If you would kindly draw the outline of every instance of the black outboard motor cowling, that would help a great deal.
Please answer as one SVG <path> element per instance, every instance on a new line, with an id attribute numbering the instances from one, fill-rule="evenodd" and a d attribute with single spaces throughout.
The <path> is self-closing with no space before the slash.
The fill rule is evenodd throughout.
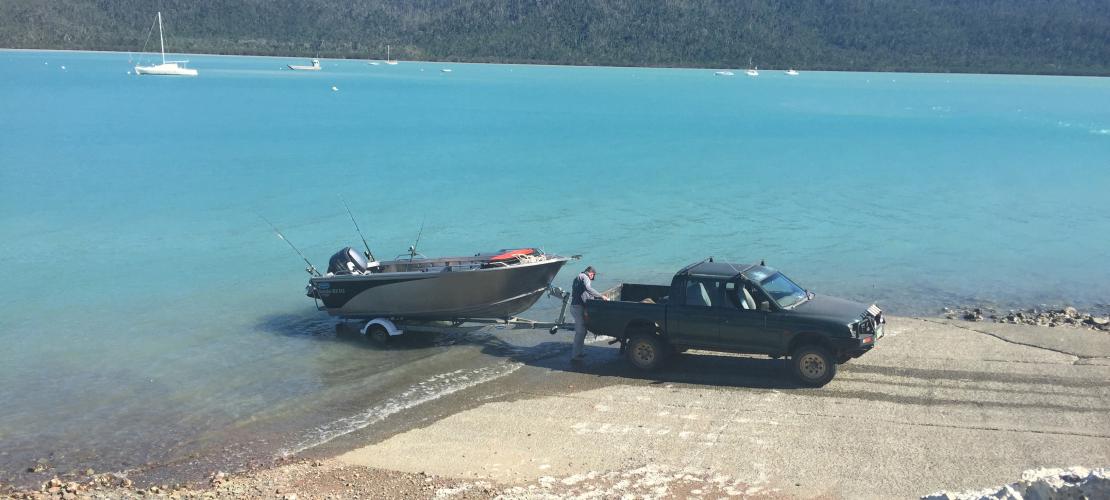
<path id="1" fill-rule="evenodd" d="M 332 256 L 329 261 L 328 272 L 334 274 L 351 274 L 353 269 L 354 272 L 363 273 L 367 272 L 368 266 L 368 262 L 366 256 L 350 247 L 346 247 Z"/>

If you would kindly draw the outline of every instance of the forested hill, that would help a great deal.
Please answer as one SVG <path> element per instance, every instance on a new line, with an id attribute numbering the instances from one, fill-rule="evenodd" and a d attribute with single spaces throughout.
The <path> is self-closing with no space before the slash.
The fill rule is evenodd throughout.
<path id="1" fill-rule="evenodd" d="M 452 61 L 732 68 L 746 67 L 750 58 L 760 68 L 954 72 L 983 72 L 1110 75 L 1110 1 L 1100 0 L 398 0 L 0 0 L 0 47 L 136 51 L 157 49 L 157 33 L 147 40 L 157 9 L 164 13 L 168 43 L 174 52 L 373 58 L 384 58 L 386 43 L 393 46 L 395 58 Z"/>

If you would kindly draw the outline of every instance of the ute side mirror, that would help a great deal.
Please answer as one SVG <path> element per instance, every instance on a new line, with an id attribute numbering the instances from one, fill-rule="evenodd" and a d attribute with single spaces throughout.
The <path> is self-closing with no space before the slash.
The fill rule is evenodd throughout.
<path id="1" fill-rule="evenodd" d="M 761 301 L 759 304 L 759 310 L 766 312 L 770 312 L 771 310 L 770 305 L 768 301 Z"/>

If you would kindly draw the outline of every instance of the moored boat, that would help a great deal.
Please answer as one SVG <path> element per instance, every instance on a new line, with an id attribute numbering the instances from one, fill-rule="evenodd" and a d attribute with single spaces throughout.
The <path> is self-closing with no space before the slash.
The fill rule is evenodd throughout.
<path id="1" fill-rule="evenodd" d="M 189 61 L 185 60 L 171 61 L 166 60 L 164 45 L 164 41 L 161 12 L 157 12 L 157 23 L 159 31 L 160 47 L 162 63 L 148 66 L 137 65 L 133 68 L 137 75 L 185 76 L 198 76 L 198 71 L 194 69 L 183 66 Z"/>
<path id="2" fill-rule="evenodd" d="M 321 68 L 320 61 L 317 59 L 312 59 L 311 65 L 287 65 L 289 69 L 293 70 L 302 71 L 319 71 Z"/>

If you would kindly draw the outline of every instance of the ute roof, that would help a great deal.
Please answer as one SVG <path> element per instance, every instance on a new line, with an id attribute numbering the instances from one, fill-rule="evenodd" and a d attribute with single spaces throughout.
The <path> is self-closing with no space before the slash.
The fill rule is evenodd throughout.
<path id="1" fill-rule="evenodd" d="M 773 269 L 759 264 L 733 263 L 705 260 L 688 266 L 676 273 L 682 275 L 711 277 L 718 278 L 732 278 L 742 273 L 748 277 L 755 275 L 765 277 L 777 272 Z"/>

